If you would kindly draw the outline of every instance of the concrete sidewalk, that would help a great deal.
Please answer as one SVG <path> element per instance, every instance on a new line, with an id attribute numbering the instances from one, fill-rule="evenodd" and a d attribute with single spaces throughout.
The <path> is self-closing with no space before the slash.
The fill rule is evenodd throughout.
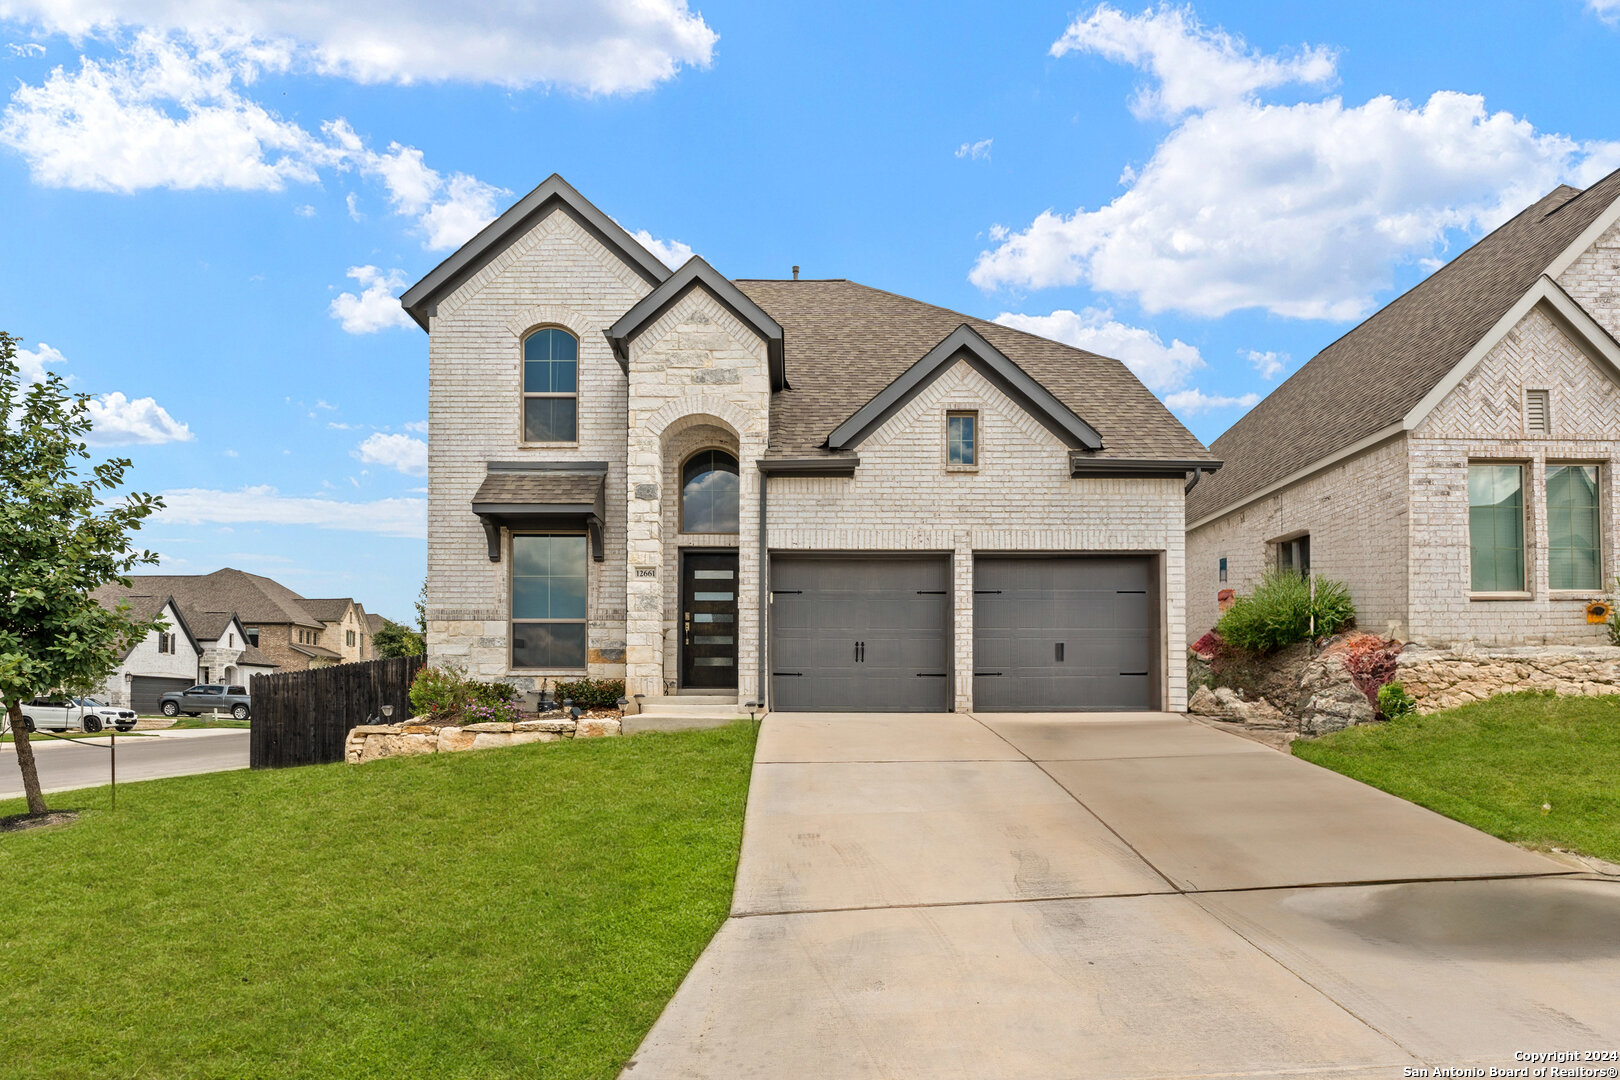
<path id="1" fill-rule="evenodd" d="M 626 1070 L 627 1077 L 1022 1077 L 1399 1076 L 1407 1064 L 1513 1066 L 1515 1051 L 1620 1046 L 1620 888 L 1253 742 L 1172 716 L 824 716 L 784 713 L 765 720 L 755 764 L 733 910 Z"/>

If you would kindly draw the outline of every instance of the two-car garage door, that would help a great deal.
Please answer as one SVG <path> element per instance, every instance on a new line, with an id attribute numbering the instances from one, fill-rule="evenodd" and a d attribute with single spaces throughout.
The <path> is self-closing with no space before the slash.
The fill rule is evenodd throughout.
<path id="1" fill-rule="evenodd" d="M 1158 708 L 1159 602 L 1155 559 L 1144 556 L 979 556 L 974 563 L 974 709 L 987 710 L 1126 710 Z M 772 562 L 770 622 L 773 708 L 784 711 L 943 711 L 951 707 L 952 641 L 951 567 L 949 556 L 777 555 Z"/>

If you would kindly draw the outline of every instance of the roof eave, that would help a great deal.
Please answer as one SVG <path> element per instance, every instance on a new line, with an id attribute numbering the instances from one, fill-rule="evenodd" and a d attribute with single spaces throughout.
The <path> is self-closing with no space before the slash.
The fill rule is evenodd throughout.
<path id="1" fill-rule="evenodd" d="M 1082 451 L 1070 451 L 1070 478 L 1170 478 L 1183 479 L 1189 473 L 1196 472 L 1211 473 L 1219 470 L 1224 462 L 1214 459 L 1126 459 L 1090 458 Z"/>
<path id="2" fill-rule="evenodd" d="M 579 223 L 620 256 L 628 267 L 656 287 L 669 277 L 670 269 L 633 237 L 555 172 L 474 236 L 399 297 L 401 305 L 421 328 L 428 330 L 438 297 L 464 280 L 497 254 L 532 222 L 556 207 L 564 208 Z"/>

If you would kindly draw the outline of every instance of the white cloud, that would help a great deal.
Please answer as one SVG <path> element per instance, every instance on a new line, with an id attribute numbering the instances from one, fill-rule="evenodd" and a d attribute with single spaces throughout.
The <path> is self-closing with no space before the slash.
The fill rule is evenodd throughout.
<path id="1" fill-rule="evenodd" d="M 172 489 L 161 493 L 166 507 L 154 517 L 164 525 L 242 524 L 247 523 L 312 526 L 320 528 L 373 533 L 398 537 L 423 538 L 426 534 L 426 500 L 418 498 L 393 498 L 357 503 L 320 498 L 283 495 L 267 484 L 233 491 L 197 488 Z"/>
<path id="2" fill-rule="evenodd" d="M 366 438 L 354 451 L 354 456 L 365 463 L 384 465 L 407 475 L 426 476 L 428 464 L 428 448 L 424 441 L 407 435 L 397 434 L 374 433 Z"/>
<path id="3" fill-rule="evenodd" d="M 122 445 L 133 444 L 156 445 L 172 442 L 190 442 L 195 438 L 186 424 L 177 421 L 150 396 L 129 400 L 123 393 L 115 392 L 89 400 L 88 407 L 92 428 L 85 441 L 93 445 Z"/>
<path id="4" fill-rule="evenodd" d="M 648 230 L 639 230 L 632 234 L 637 241 L 669 267 L 673 269 L 678 268 L 693 256 L 694 252 L 690 245 L 677 240 L 666 241 L 656 238 Z"/>
<path id="5" fill-rule="evenodd" d="M 397 214 L 413 219 L 424 238 L 424 247 L 433 250 L 449 250 L 460 246 L 497 215 L 497 199 L 511 193 L 459 172 L 446 176 L 426 165 L 422 151 L 393 142 L 382 154 L 368 149 L 346 121 L 340 120 L 323 125 L 323 133 L 361 172 L 380 179 L 389 194 L 390 205 Z"/>
<path id="6" fill-rule="evenodd" d="M 1587 7 L 1604 22 L 1612 26 L 1620 25 L 1620 0 L 1587 0 Z"/>
<path id="7" fill-rule="evenodd" d="M 425 434 L 429 431 L 429 426 L 426 420 L 407 422 L 401 425 L 404 430 Z"/>
<path id="8" fill-rule="evenodd" d="M 346 275 L 360 284 L 362 291 L 358 294 L 347 292 L 339 294 L 329 305 L 329 314 L 340 321 L 343 331 L 352 334 L 368 334 L 391 328 L 409 328 L 414 324 L 398 302 L 397 293 L 406 286 L 403 271 L 395 269 L 385 272 L 374 265 L 350 267 Z"/>
<path id="9" fill-rule="evenodd" d="M 966 158 L 972 160 L 990 160 L 993 139 L 985 139 L 970 143 L 964 143 L 954 152 L 954 156 L 959 159 Z"/>
<path id="10" fill-rule="evenodd" d="M 298 216 L 308 218 L 316 216 L 317 211 L 313 205 L 307 204 L 295 206 L 293 212 Z"/>
<path id="11" fill-rule="evenodd" d="M 554 86 L 592 95 L 643 91 L 675 76 L 682 67 L 707 68 L 718 36 L 684 0 L 507 0 L 491 3 L 447 5 L 424 0 L 364 0 L 336 5 L 328 0 L 286 0 L 272 4 L 246 0 L 0 0 L 0 16 L 74 38 L 143 28 L 204 38 L 244 39 L 295 58 L 299 68 L 367 83 L 458 81 L 514 87 Z"/>
<path id="12" fill-rule="evenodd" d="M 1274 378 L 1286 368 L 1291 359 L 1289 354 L 1272 351 L 1263 351 L 1250 350 L 1245 354 L 1249 363 L 1263 379 L 1270 380 Z"/>
<path id="13" fill-rule="evenodd" d="M 1260 395 L 1251 392 L 1237 396 L 1207 395 L 1201 390 L 1193 388 L 1166 395 L 1163 399 L 1165 405 L 1174 412 L 1184 415 L 1195 415 L 1221 409 L 1237 408 L 1250 409 L 1260 400 Z"/>
<path id="14" fill-rule="evenodd" d="M 1383 96 L 1355 106 L 1336 98 L 1287 104 L 1262 103 L 1258 91 L 1292 82 L 1323 83 L 1332 75 L 1332 55 L 1318 48 L 1276 58 L 1258 54 L 1230 35 L 1202 27 L 1187 9 L 1159 8 L 1131 17 L 1104 6 L 1072 26 L 1053 51 L 1090 51 L 1145 69 L 1155 82 L 1137 98 L 1138 109 L 1178 120 L 1125 191 L 1105 206 L 1068 215 L 1045 210 L 1025 229 L 990 235 L 996 247 L 982 252 L 969 277 L 979 287 L 1043 288 L 1079 284 L 1135 298 L 1147 311 L 1178 310 L 1211 317 L 1249 307 L 1287 316 L 1347 320 L 1364 315 L 1393 283 L 1394 266 L 1440 255 L 1451 231 L 1477 232 L 1496 225 L 1561 182 L 1588 183 L 1620 165 L 1620 142 L 1583 142 L 1539 131 L 1528 121 L 1487 110 L 1481 96 L 1439 90 L 1420 106 Z"/>
<path id="15" fill-rule="evenodd" d="M 1083 311 L 1057 310 L 1048 315 L 1033 315 L 1005 312 L 996 317 L 995 322 L 1122 361 L 1153 391 L 1162 392 L 1183 387 L 1193 373 L 1206 366 L 1198 348 L 1175 338 L 1168 346 L 1152 330 L 1127 325 L 1115 320 L 1108 310 L 1087 309 Z"/>
<path id="16" fill-rule="evenodd" d="M 84 440 L 91 445 L 158 444 L 193 441 L 194 437 L 186 424 L 177 421 L 151 397 L 131 399 L 119 391 L 89 399 L 86 406 L 93 427 Z M 14 357 L 25 383 L 43 382 L 48 369 L 57 371 L 68 362 L 60 350 L 41 342 L 35 350 L 17 349 Z"/>
<path id="17" fill-rule="evenodd" d="M 345 201 L 348 213 L 352 221 L 360 222 L 365 217 L 358 209 L 358 201 L 356 193 L 352 191 L 346 194 Z"/>
<path id="18" fill-rule="evenodd" d="M 20 43 L 8 43 L 6 48 L 15 56 L 26 58 L 37 58 L 45 55 L 47 49 L 43 44 L 35 42 L 24 42 Z"/>

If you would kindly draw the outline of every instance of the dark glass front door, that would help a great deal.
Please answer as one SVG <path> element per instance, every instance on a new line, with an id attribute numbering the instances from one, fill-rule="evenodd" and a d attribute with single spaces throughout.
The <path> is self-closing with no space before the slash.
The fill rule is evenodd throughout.
<path id="1" fill-rule="evenodd" d="M 681 653 L 681 688 L 732 689 L 737 688 L 737 618 L 738 558 L 736 553 L 691 553 L 683 553 L 681 576 L 682 634 Z"/>

